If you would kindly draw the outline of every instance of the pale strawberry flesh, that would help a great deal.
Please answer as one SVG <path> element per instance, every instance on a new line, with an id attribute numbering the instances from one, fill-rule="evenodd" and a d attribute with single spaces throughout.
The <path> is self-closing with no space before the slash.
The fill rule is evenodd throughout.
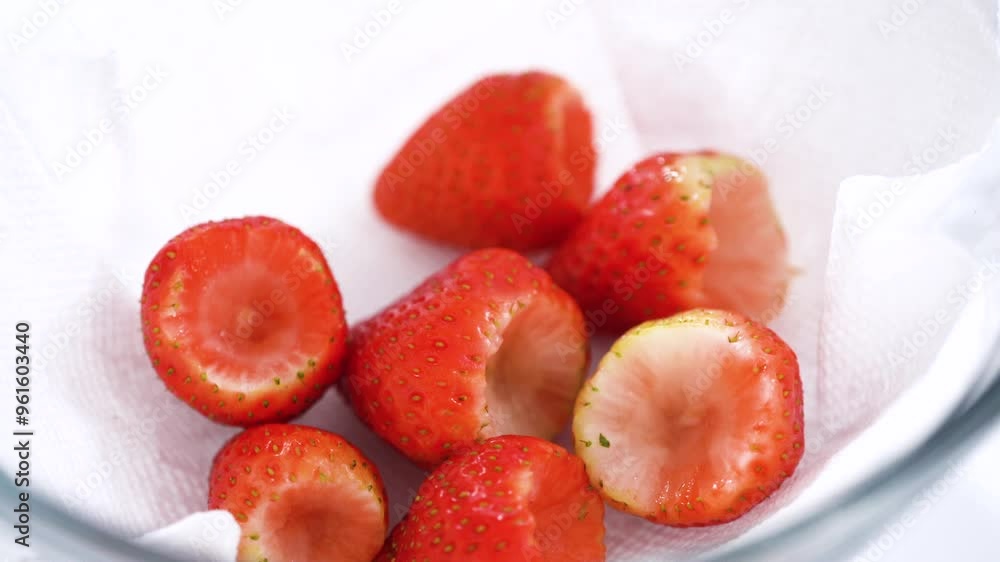
<path id="1" fill-rule="evenodd" d="M 309 562 L 315 560 L 339 560 L 345 562 L 369 562 L 381 547 L 388 523 L 387 501 L 381 477 L 375 466 L 359 451 L 338 435 L 305 426 L 273 424 L 255 427 L 236 436 L 221 449 L 214 461 L 210 479 L 209 508 L 229 510 L 241 527 L 239 560 L 269 560 L 287 562 Z"/>
<path id="2" fill-rule="evenodd" d="M 579 326 L 574 315 L 566 310 L 566 303 L 558 299 L 539 297 L 530 305 L 511 319 L 502 332 L 502 341 L 487 363 L 485 397 L 488 416 L 483 434 L 490 436 L 509 434 L 529 435 L 546 439 L 551 438 L 561 431 L 567 422 L 565 405 L 572 404 L 579 389 L 583 367 L 587 360 L 586 350 L 577 342 Z"/>
<path id="3" fill-rule="evenodd" d="M 772 320 L 782 309 L 790 271 L 787 262 L 787 246 L 768 194 L 766 180 L 755 166 L 738 158 L 708 151 L 690 154 L 659 153 L 641 161 L 624 173 L 554 254 L 548 266 L 554 279 L 580 303 L 586 312 L 603 314 L 607 318 L 595 328 L 613 332 L 623 331 L 643 321 L 660 318 L 695 307 L 713 307 L 731 309 L 757 319 Z"/>
<path id="4" fill-rule="evenodd" d="M 256 530 L 261 528 L 260 551 L 267 554 L 267 560 L 298 561 L 306 562 L 329 559 L 365 562 L 379 549 L 382 542 L 378 530 L 384 530 L 385 512 L 381 505 L 372 501 L 372 493 L 356 482 L 334 474 L 334 479 L 319 485 L 290 486 L 278 493 L 282 498 L 262 512 L 260 516 L 250 521 Z"/>
<path id="5" fill-rule="evenodd" d="M 712 174 L 713 192 L 709 215 L 709 220 L 718 238 L 718 246 L 710 255 L 701 281 L 705 296 L 701 306 L 737 311 L 758 321 L 767 323 L 775 319 L 784 308 L 787 290 L 792 271 L 788 263 L 788 250 L 786 238 L 770 197 L 767 180 L 757 168 L 748 162 L 719 154 L 711 160 L 705 160 L 700 165 Z"/>
<path id="6" fill-rule="evenodd" d="M 772 493 L 793 472 L 803 452 L 802 393 L 795 354 L 772 332 L 733 313 L 698 310 L 638 326 L 616 342 L 578 398 L 573 426 L 577 451 L 587 464 L 590 477 L 613 506 L 664 524 L 676 526 L 712 525 L 737 518 Z"/>
<path id="7" fill-rule="evenodd" d="M 457 449 L 496 435 L 514 432 L 553 438 L 569 421 L 574 400 L 590 358 L 582 314 L 572 299 L 554 284 L 547 274 L 518 253 L 502 249 L 483 249 L 463 256 L 382 312 L 356 328 L 343 387 L 355 411 L 364 422 L 419 465 L 434 467 Z"/>
<path id="8" fill-rule="evenodd" d="M 173 393 L 213 420 L 245 426 L 289 419 L 311 405 L 339 375 L 347 331 L 339 290 L 320 249 L 298 229 L 265 216 L 198 225 L 173 238 L 153 259 L 147 271 L 142 301 L 144 344 L 156 370 Z"/>

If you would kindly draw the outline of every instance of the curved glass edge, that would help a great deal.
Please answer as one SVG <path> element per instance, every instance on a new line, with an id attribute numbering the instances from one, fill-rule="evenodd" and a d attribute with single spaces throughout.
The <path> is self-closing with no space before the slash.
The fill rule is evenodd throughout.
<path id="1" fill-rule="evenodd" d="M 736 549 L 726 550 L 695 558 L 700 562 L 774 562 L 784 560 L 832 559 L 836 556 L 848 556 L 861 549 L 864 541 L 877 534 L 881 527 L 900 507 L 945 472 L 949 463 L 975 446 L 1000 417 L 1000 345 L 994 345 L 995 354 L 980 371 L 983 380 L 992 380 L 986 391 L 971 389 L 964 403 L 974 396 L 980 396 L 965 409 L 956 409 L 940 426 L 917 447 L 881 469 L 869 478 L 853 486 L 841 496 L 832 499 L 815 511 L 788 526 Z"/>
<path id="2" fill-rule="evenodd" d="M 773 562 L 785 560 L 794 561 L 849 555 L 862 546 L 862 541 L 875 534 L 882 522 L 945 470 L 949 460 L 973 447 L 1000 416 L 1000 372 L 1000 346 L 998 351 L 981 371 L 982 377 L 993 382 L 967 409 L 954 411 L 941 426 L 917 447 L 810 514 L 790 525 L 739 547 L 695 558 L 702 562 Z M 49 530 L 44 535 L 47 542 L 32 554 L 60 554 L 75 560 L 103 560 L 113 562 L 184 562 L 168 555 L 138 546 L 121 537 L 94 527 L 58 508 L 46 497 L 33 498 L 34 524 Z M 14 502 L 17 492 L 7 480 L 0 484 L 0 497 L 6 502 Z"/>

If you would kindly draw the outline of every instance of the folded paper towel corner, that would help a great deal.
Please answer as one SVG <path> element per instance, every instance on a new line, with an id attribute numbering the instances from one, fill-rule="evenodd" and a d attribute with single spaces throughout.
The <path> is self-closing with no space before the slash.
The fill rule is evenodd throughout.
<path id="1" fill-rule="evenodd" d="M 732 2 L 692 2 L 633 2 L 579 6 L 572 16 L 553 21 L 534 1 L 471 8 L 457 1 L 414 5 L 358 57 L 346 61 L 329 21 L 364 22 L 364 10 L 313 1 L 317 18 L 292 17 L 279 3 L 249 4 L 220 24 L 204 5 L 149 6 L 120 37 L 83 29 L 115 45 L 108 56 L 83 57 L 74 49 L 0 59 L 0 165 L 2 226 L 18 243 L 0 243 L 1 262 L 30 265 L 0 277 L 0 309 L 21 311 L 44 338 L 37 361 L 37 418 L 52 441 L 37 455 L 38 479 L 68 512 L 127 537 L 141 536 L 143 545 L 171 545 L 179 559 L 234 559 L 236 523 L 220 514 L 203 514 L 211 456 L 235 431 L 207 422 L 161 388 L 143 353 L 137 308 L 143 269 L 165 240 L 195 222 L 266 212 L 298 226 L 320 242 L 338 278 L 352 323 L 373 312 L 455 254 L 399 236 L 377 220 L 369 201 L 373 178 L 412 127 L 448 96 L 487 71 L 542 68 L 565 75 L 580 87 L 593 109 L 601 145 L 597 184 L 605 189 L 627 165 L 654 151 L 712 147 L 748 156 L 767 172 L 800 275 L 774 328 L 799 352 L 806 392 L 807 454 L 796 476 L 777 495 L 736 523 L 712 529 L 670 530 L 612 512 L 607 518 L 610 561 L 661 560 L 664 554 L 705 550 L 752 530 L 756 535 L 797 499 L 830 458 L 929 370 L 951 327 L 987 290 L 996 221 L 998 141 L 980 153 L 1000 112 L 1000 67 L 995 0 L 924 3 L 906 24 L 886 35 L 879 25 L 896 6 L 891 0 L 853 1 L 850 10 L 824 3 Z M 384 469 L 390 500 L 402 508 L 423 475 L 370 434 L 331 392 L 299 421 L 346 435 Z M 244 163 L 240 146 L 285 107 L 292 118 L 275 142 Z M 706 46 L 697 44 L 703 18 L 734 7 L 732 22 Z M 87 5 L 73 5 L 78 26 L 100 25 L 104 16 Z M 267 23 L 287 32 L 288 41 L 261 41 L 256 29 Z M 221 188 L 213 180 L 234 159 L 245 166 Z M 88 145 L 107 117 L 113 130 Z M 162 30 L 189 29 L 182 43 Z M 142 101 L 124 97 L 145 82 Z M 39 52 L 54 28 L 29 46 Z M 136 12 L 123 2 L 119 14 Z M 197 542 L 207 532 L 217 540 Z"/>
<path id="2" fill-rule="evenodd" d="M 235 562 L 238 544 L 241 537 L 240 527 L 232 515 L 228 511 L 216 510 L 196 513 L 166 527 L 146 534 L 136 539 L 135 543 L 176 559 L 193 562 Z"/>
<path id="3" fill-rule="evenodd" d="M 955 236 L 950 230 L 956 217 L 941 221 L 939 210 L 959 201 L 970 213 L 977 208 L 989 213 L 1000 208 L 1000 120 L 985 148 L 960 162 L 922 175 L 894 178 L 872 176 L 845 178 L 839 192 L 827 282 L 829 287 L 820 362 L 822 412 L 831 412 L 810 429 L 807 439 L 825 441 L 831 448 L 855 435 L 893 399 L 927 371 L 936 351 L 943 346 L 951 327 L 972 295 L 950 303 L 957 307 L 944 316 L 935 311 L 921 313 L 942 323 L 920 345 L 929 349 L 918 357 L 927 364 L 916 364 L 917 355 L 906 355 L 907 335 L 876 323 L 869 317 L 890 318 L 899 315 L 889 293 L 905 301 L 910 297 L 899 295 L 901 281 L 908 281 L 919 271 L 921 281 L 904 289 L 912 293 L 940 292 L 941 287 L 951 288 L 980 273 L 995 275 L 1000 281 L 1000 238 L 990 238 L 996 231 L 979 232 L 972 236 Z M 211 511 L 193 514 L 176 523 L 138 538 L 136 542 L 165 552 L 180 560 L 207 561 L 234 561 L 240 533 L 238 524 L 228 512 Z M 845 397 L 858 389 L 841 384 L 845 368 L 859 371 L 853 376 L 885 390 L 881 393 L 859 392 L 854 400 Z M 837 353 L 841 346 L 856 350 L 873 349 L 867 361 L 841 362 L 838 357 L 853 358 L 854 353 Z M 844 281 L 848 276 L 843 270 L 859 268 L 871 274 L 854 284 Z M 928 271 L 925 260 L 929 255 L 948 265 Z M 887 203 L 883 193 L 894 193 L 900 198 L 898 207 Z M 908 329 L 926 329 L 919 321 L 900 323 Z M 835 327 L 857 325 L 858 329 L 844 331 Z M 967 217 L 959 214 L 960 224 L 967 224 Z M 989 347 L 971 350 L 985 354 Z M 991 227 L 1000 226 L 994 217 Z M 933 427 L 926 419 L 923 426 Z M 873 284 L 888 283 L 884 288 Z"/>

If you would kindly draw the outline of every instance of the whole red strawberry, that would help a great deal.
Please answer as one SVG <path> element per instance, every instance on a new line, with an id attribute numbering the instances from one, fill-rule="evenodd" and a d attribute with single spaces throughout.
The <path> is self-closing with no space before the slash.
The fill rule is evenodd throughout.
<path id="1" fill-rule="evenodd" d="M 590 486 L 580 460 L 554 444 L 531 437 L 502 436 L 460 453 L 443 463 L 421 486 L 408 514 L 393 531 L 376 562 L 460 561 L 465 562 L 599 562 L 605 560 L 603 502 Z"/>
<path id="2" fill-rule="evenodd" d="M 246 426 L 290 419 L 310 407 L 339 376 L 346 343 L 347 329 L 339 289 L 319 247 L 299 230 L 270 217 L 253 217 L 201 224 L 190 228 L 168 242 L 155 256 L 147 269 L 141 302 L 141 315 L 144 344 L 154 367 L 171 392 L 210 419 L 228 424 Z"/>
<path id="3" fill-rule="evenodd" d="M 454 245 L 475 248 L 501 246 L 522 250 L 541 248 L 561 240 L 582 216 L 593 192 L 595 152 L 592 143 L 591 118 L 577 91 L 562 78 L 541 72 L 493 75 L 478 81 L 439 109 L 411 136 L 378 177 L 375 192 L 376 207 L 389 222 L 430 239 Z"/>
<path id="4" fill-rule="evenodd" d="M 773 331 L 736 313 L 699 309 L 636 326 L 617 341 L 577 397 L 573 427 L 577 451 L 585 463 L 592 483 L 614 508 L 666 525 L 681 527 L 714 525 L 738 518 L 768 497 L 794 472 L 804 452 L 803 393 L 796 354 Z"/>
<path id="5" fill-rule="evenodd" d="M 571 298 L 554 284 L 545 272 L 517 253 L 502 249 L 487 249 L 471 252 L 437 273 L 406 296 L 355 329 L 343 387 L 359 417 L 390 443 L 422 466 L 435 466 L 458 448 L 501 434 L 523 434 L 552 439 L 567 423 L 589 359 L 589 347 L 580 311 Z"/>
<path id="6" fill-rule="evenodd" d="M 755 166 L 737 157 L 707 152 L 690 154 L 659 154 L 645 159 L 623 174 L 552 257 L 549 268 L 553 278 L 575 298 L 598 327 L 620 332 L 639 323 L 696 307 L 711 307 L 733 310 L 767 323 L 783 308 L 790 271 L 785 238 L 771 203 L 765 178 Z"/>
<path id="7" fill-rule="evenodd" d="M 382 479 L 376 467 L 359 451 L 339 435 L 306 426 L 275 424 L 255 427 L 236 435 L 217 454 L 211 471 L 208 508 L 229 510 L 242 528 L 238 559 L 247 561 L 296 562 L 335 560 L 342 562 L 369 562 L 382 545 L 388 525 L 387 501 Z"/>

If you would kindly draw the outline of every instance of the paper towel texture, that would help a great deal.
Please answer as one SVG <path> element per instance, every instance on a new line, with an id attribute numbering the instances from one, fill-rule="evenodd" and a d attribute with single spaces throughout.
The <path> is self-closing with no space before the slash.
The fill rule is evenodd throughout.
<path id="1" fill-rule="evenodd" d="M 654 151 L 708 147 L 740 153 L 767 172 L 798 270 L 786 309 L 771 325 L 799 354 L 806 391 L 808 453 L 799 472 L 774 498 L 731 526 L 694 530 L 665 529 L 613 512 L 607 517 L 610 561 L 642 561 L 707 548 L 738 536 L 800 495 L 830 458 L 930 367 L 950 328 L 977 293 L 969 284 L 990 262 L 990 246 L 958 235 L 938 209 L 964 194 L 985 201 L 993 194 L 969 179 L 974 164 L 908 182 L 866 177 L 840 182 L 855 175 L 918 176 L 982 149 L 1000 109 L 996 1 L 937 2 L 872 0 L 781 2 L 775 0 L 475 2 L 170 2 L 107 0 L 64 6 L 31 38 L 19 28 L 39 7 L 30 1 L 1 9 L 23 41 L 9 41 L 0 68 L 0 311 L 33 324 L 33 422 L 40 434 L 34 454 L 39 485 L 72 512 L 129 537 L 149 532 L 204 509 L 211 456 L 237 430 L 212 424 L 168 394 L 149 366 L 141 345 L 138 304 L 144 266 L 165 240 L 196 222 L 264 213 L 298 226 L 323 248 L 341 287 L 350 322 L 365 318 L 458 255 L 391 229 L 376 217 L 369 195 L 376 173 L 408 134 L 438 105 L 483 73 L 541 68 L 564 74 L 581 89 L 593 111 L 600 153 L 597 184 L 602 192 L 630 163 Z M 343 433 L 379 465 L 388 485 L 394 523 L 405 511 L 423 474 L 376 438 L 331 393 L 298 421 Z M 996 215 L 982 220 L 981 233 L 996 230 Z M 753 531 L 774 527 L 782 513 Z M 225 173 L 232 161 L 241 172 Z"/>

